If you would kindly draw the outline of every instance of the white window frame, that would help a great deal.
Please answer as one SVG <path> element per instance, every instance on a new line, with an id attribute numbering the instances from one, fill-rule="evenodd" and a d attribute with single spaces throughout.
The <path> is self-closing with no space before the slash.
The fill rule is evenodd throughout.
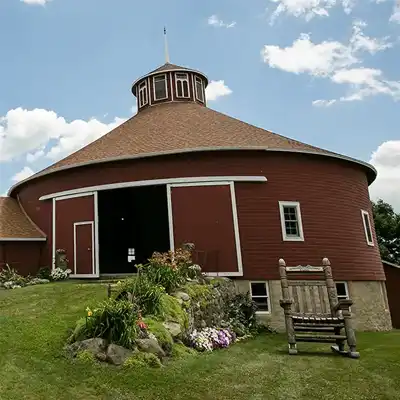
<path id="1" fill-rule="evenodd" d="M 268 281 L 249 281 L 249 291 L 251 299 L 253 300 L 252 287 L 251 283 L 262 283 L 265 285 L 266 291 L 266 296 L 253 296 L 256 298 L 267 298 L 267 301 L 268 311 L 262 310 L 264 311 L 256 311 L 256 314 L 271 314 L 271 307 L 270 294 Z"/>
<path id="2" fill-rule="evenodd" d="M 138 100 L 139 108 L 141 108 L 149 103 L 147 81 L 145 80 L 138 84 Z M 141 101 L 143 100 L 143 96 L 140 95 L 142 94 L 140 93 L 145 92 L 145 97 L 146 101 Z"/>
<path id="3" fill-rule="evenodd" d="M 197 100 L 204 103 L 205 101 L 204 85 L 203 81 L 200 77 L 196 76 L 195 77 L 195 86 L 194 91 L 195 89 L 195 95 Z M 201 97 L 203 98 L 199 98 L 198 94 L 197 83 L 200 82 L 201 86 Z"/>
<path id="4" fill-rule="evenodd" d="M 167 74 L 161 74 L 153 77 L 153 93 L 154 101 L 159 101 L 163 100 L 168 99 L 169 94 L 168 89 L 168 87 Z M 161 98 L 157 98 L 156 95 L 156 79 L 158 78 L 162 78 L 162 77 L 164 78 L 165 90 L 165 96 Z"/>
<path id="5" fill-rule="evenodd" d="M 280 218 L 281 222 L 282 237 L 284 241 L 304 241 L 304 234 L 302 220 L 301 211 L 299 202 L 289 201 L 279 201 Z M 296 207 L 296 214 L 299 231 L 299 236 L 289 236 L 286 234 L 286 230 L 284 214 L 284 207 Z"/>
<path id="6" fill-rule="evenodd" d="M 338 299 L 348 299 L 350 298 L 349 293 L 348 285 L 346 281 L 338 281 L 334 283 L 336 284 L 334 285 L 343 284 L 344 284 L 346 294 L 345 297 L 342 295 L 338 295 Z M 337 287 L 336 285 L 336 289 L 337 291 Z"/>
<path id="7" fill-rule="evenodd" d="M 361 210 L 362 222 L 363 224 L 366 241 L 369 246 L 374 246 L 374 241 L 371 223 L 369 212 L 365 210 Z M 368 237 L 368 233 L 367 229 L 368 228 L 369 228 L 371 239 L 371 241 L 369 241 Z M 366 215 L 367 216 L 368 222 L 368 227 L 366 225 L 364 216 Z"/>
<path id="8" fill-rule="evenodd" d="M 190 94 L 189 75 L 190 74 L 182 72 L 179 72 L 175 73 L 175 89 L 176 97 L 179 98 L 183 98 L 187 99 L 191 97 Z M 179 96 L 178 93 L 178 81 L 185 82 L 187 82 L 188 91 L 188 95 L 184 97 L 183 84 L 182 82 L 182 96 Z M 187 77 L 185 78 L 178 78 L 179 75 L 184 75 Z"/>

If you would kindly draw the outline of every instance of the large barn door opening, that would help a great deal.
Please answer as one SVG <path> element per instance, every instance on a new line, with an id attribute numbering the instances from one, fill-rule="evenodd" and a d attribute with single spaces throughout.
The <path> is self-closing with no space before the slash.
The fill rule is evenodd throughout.
<path id="1" fill-rule="evenodd" d="M 170 234 L 171 248 L 178 248 L 184 243 L 195 243 L 194 259 L 209 275 L 242 276 L 242 264 L 239 233 L 234 186 L 233 182 L 216 182 L 214 183 L 197 183 L 169 185 L 168 189 L 171 229 Z"/>
<path id="2" fill-rule="evenodd" d="M 57 249 L 65 249 L 69 262 L 69 267 L 72 272 L 72 277 L 83 278 L 92 278 L 98 276 L 98 270 L 96 260 L 95 220 L 95 201 L 96 193 L 90 193 L 79 196 L 62 197 L 54 199 L 54 211 L 55 215 L 54 224 L 54 232 L 55 240 L 53 244 L 53 258 Z"/>
<path id="3" fill-rule="evenodd" d="M 98 193 L 99 225 L 100 273 L 112 275 L 119 274 L 128 274 L 137 272 L 136 265 L 146 263 L 154 251 L 163 252 L 169 250 L 169 238 L 168 217 L 166 185 L 135 187 L 121 189 L 107 190 Z"/>

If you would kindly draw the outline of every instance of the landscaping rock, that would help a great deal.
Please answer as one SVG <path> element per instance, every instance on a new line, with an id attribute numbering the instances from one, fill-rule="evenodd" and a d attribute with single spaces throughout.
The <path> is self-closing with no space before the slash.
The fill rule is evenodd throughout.
<path id="1" fill-rule="evenodd" d="M 176 322 L 171 321 L 167 321 L 163 323 L 163 325 L 170 333 L 173 338 L 175 338 L 179 337 L 182 333 L 182 329 L 180 324 Z"/>
<path id="2" fill-rule="evenodd" d="M 183 301 L 188 301 L 190 300 L 190 296 L 187 293 L 183 292 L 177 292 L 172 295 L 177 298 L 182 300 Z"/>
<path id="3" fill-rule="evenodd" d="M 161 348 L 156 340 L 152 339 L 148 338 L 150 339 L 137 339 L 136 342 L 139 349 L 143 352 L 155 354 L 159 359 L 163 359 L 166 355 L 162 348 Z"/>
<path id="4" fill-rule="evenodd" d="M 106 361 L 112 364 L 117 365 L 121 365 L 129 358 L 134 354 L 134 351 L 130 350 L 118 345 L 114 344 L 110 344 L 107 349 L 106 354 Z"/>
<path id="5" fill-rule="evenodd" d="M 67 346 L 66 349 L 70 356 L 75 357 L 78 353 L 86 350 L 91 353 L 97 358 L 102 358 L 101 353 L 104 354 L 106 350 L 107 344 L 105 340 L 101 338 L 91 338 L 93 339 L 88 339 L 81 341 L 79 341 Z"/>

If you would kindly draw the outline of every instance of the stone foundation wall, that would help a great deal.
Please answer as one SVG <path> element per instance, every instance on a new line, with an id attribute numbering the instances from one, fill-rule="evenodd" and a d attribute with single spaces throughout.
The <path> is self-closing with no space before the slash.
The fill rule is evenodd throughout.
<path id="1" fill-rule="evenodd" d="M 351 309 L 354 320 L 354 326 L 356 330 L 365 331 L 386 331 L 392 329 L 391 319 L 389 309 L 385 285 L 385 281 L 348 281 L 348 288 L 350 297 L 354 303 Z M 270 313 L 259 313 L 259 319 L 279 331 L 285 331 L 285 327 L 283 310 L 280 306 L 279 302 L 281 298 L 281 284 L 279 280 L 268 281 L 270 301 Z M 249 281 L 245 280 L 235 280 L 236 291 L 244 293 L 249 291 Z"/>

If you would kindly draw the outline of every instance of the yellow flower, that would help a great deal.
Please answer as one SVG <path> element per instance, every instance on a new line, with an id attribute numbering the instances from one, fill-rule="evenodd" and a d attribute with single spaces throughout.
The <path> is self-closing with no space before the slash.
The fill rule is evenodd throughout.
<path id="1" fill-rule="evenodd" d="M 92 315 L 92 311 L 88 311 L 87 314 L 90 318 Z"/>

